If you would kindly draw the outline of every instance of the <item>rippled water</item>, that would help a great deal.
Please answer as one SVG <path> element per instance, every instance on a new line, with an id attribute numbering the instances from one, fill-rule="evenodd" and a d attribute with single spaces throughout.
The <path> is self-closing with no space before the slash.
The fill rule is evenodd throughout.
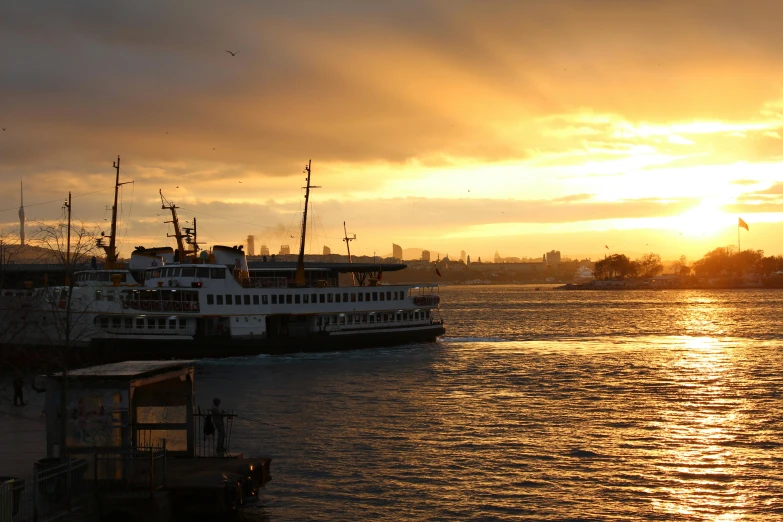
<path id="1" fill-rule="evenodd" d="M 273 520 L 783 520 L 783 360 L 781 356 L 783 291 L 564 292 L 512 287 L 444 287 L 441 292 L 449 336 L 435 344 L 328 354 L 202 361 L 197 365 L 197 398 L 205 406 L 215 394 L 247 420 L 237 420 L 231 450 L 273 457 L 272 478 L 255 513 Z"/>

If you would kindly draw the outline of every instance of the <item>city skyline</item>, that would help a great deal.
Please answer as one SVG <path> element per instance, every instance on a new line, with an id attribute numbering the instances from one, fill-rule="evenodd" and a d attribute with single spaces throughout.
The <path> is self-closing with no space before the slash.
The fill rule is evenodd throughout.
<path id="1" fill-rule="evenodd" d="M 102 230 L 110 217 L 113 159 L 122 155 L 121 189 L 118 232 L 119 252 L 126 257 L 135 245 L 171 245 L 157 190 L 179 205 L 183 222 L 198 217 L 199 239 L 207 244 L 243 244 L 249 234 L 274 253 L 283 245 L 298 246 L 304 163 L 313 159 L 312 225 L 308 225 L 307 253 L 342 252 L 343 222 L 357 238 L 351 245 L 353 255 L 386 255 L 392 242 L 456 256 L 463 250 L 488 261 L 497 250 L 506 257 L 538 257 L 556 247 L 564 256 L 597 259 L 605 253 L 659 253 L 664 259 L 699 258 L 716 247 L 736 246 L 739 217 L 750 226 L 742 231 L 742 248 L 783 255 L 778 236 L 783 223 L 783 87 L 773 3 L 759 2 L 744 7 L 727 1 L 630 5 L 609 0 L 519 4 L 456 2 L 353 3 L 236 5 L 228 12 L 202 0 L 188 4 L 189 23 L 183 27 L 176 5 L 146 9 L 140 3 L 118 2 L 111 12 L 77 2 L 67 9 L 50 1 L 43 17 L 40 5 L 14 4 L 0 21 L 0 42 L 17 50 L 0 73 L 0 187 L 10 197 L 0 207 L 0 229 L 7 235 L 19 232 L 19 202 L 11 199 L 21 176 L 27 186 L 24 209 L 29 243 L 36 222 L 61 219 L 61 201 L 72 191 L 74 218 Z"/>

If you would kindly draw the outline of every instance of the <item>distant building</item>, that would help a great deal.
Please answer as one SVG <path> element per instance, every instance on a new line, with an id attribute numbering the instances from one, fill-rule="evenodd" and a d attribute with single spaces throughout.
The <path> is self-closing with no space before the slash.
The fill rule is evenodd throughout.
<path id="1" fill-rule="evenodd" d="M 280 250 L 278 255 L 290 255 L 290 249 L 289 245 L 281 245 Z"/>
<path id="2" fill-rule="evenodd" d="M 549 265 L 555 267 L 559 266 L 561 262 L 561 255 L 560 251 L 555 251 L 553 250 L 544 255 L 544 261 Z"/>
<path id="3" fill-rule="evenodd" d="M 431 258 L 430 255 L 430 251 L 426 250 L 423 250 L 421 256 L 421 260 L 426 262 L 430 262 Z"/>
<path id="4" fill-rule="evenodd" d="M 324 256 L 328 256 L 331 255 L 331 251 L 329 247 L 325 245 L 324 244 L 323 250 L 323 254 Z"/>
<path id="5" fill-rule="evenodd" d="M 463 249 L 460 254 L 460 261 L 466 262 L 467 256 L 466 258 L 466 253 Z"/>
<path id="6" fill-rule="evenodd" d="M 254 236 L 252 235 L 248 235 L 247 238 L 247 255 L 251 256 L 255 256 Z"/>
<path id="7" fill-rule="evenodd" d="M 259 253 L 259 255 L 264 256 L 269 256 L 269 248 L 265 245 L 261 245 Z"/>
<path id="8" fill-rule="evenodd" d="M 467 255 L 466 262 L 467 265 L 470 265 L 471 261 L 470 257 L 471 256 Z"/>
<path id="9" fill-rule="evenodd" d="M 392 244 L 393 250 L 392 257 L 399 260 L 402 260 L 403 256 L 403 252 L 402 247 L 396 244 Z"/>
<path id="10" fill-rule="evenodd" d="M 494 262 L 497 263 L 501 263 L 504 261 L 497 250 L 494 255 Z"/>

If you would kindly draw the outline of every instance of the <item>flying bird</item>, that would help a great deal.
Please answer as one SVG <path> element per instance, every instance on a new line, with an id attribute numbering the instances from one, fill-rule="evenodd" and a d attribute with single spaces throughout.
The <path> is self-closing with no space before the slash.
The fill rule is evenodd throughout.
<path id="1" fill-rule="evenodd" d="M 242 183 L 242 181 L 239 181 L 239 183 Z"/>
<path id="2" fill-rule="evenodd" d="M 5 131 L 6 131 L 6 128 L 3 127 L 2 130 Z"/>
<path id="3" fill-rule="evenodd" d="M 228 50 L 224 51 L 228 53 L 232 55 L 230 56 L 234 56 L 239 52 L 237 51 L 238 52 L 233 52 Z"/>

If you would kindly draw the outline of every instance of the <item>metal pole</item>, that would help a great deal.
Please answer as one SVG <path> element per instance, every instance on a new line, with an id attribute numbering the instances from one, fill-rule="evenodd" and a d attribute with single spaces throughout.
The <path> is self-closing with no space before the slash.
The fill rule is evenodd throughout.
<path id="1" fill-rule="evenodd" d="M 66 285 L 70 286 L 71 272 L 70 256 L 71 236 L 71 192 L 69 192 L 67 205 L 66 203 L 68 216 L 67 217 L 67 235 L 66 258 Z"/>

